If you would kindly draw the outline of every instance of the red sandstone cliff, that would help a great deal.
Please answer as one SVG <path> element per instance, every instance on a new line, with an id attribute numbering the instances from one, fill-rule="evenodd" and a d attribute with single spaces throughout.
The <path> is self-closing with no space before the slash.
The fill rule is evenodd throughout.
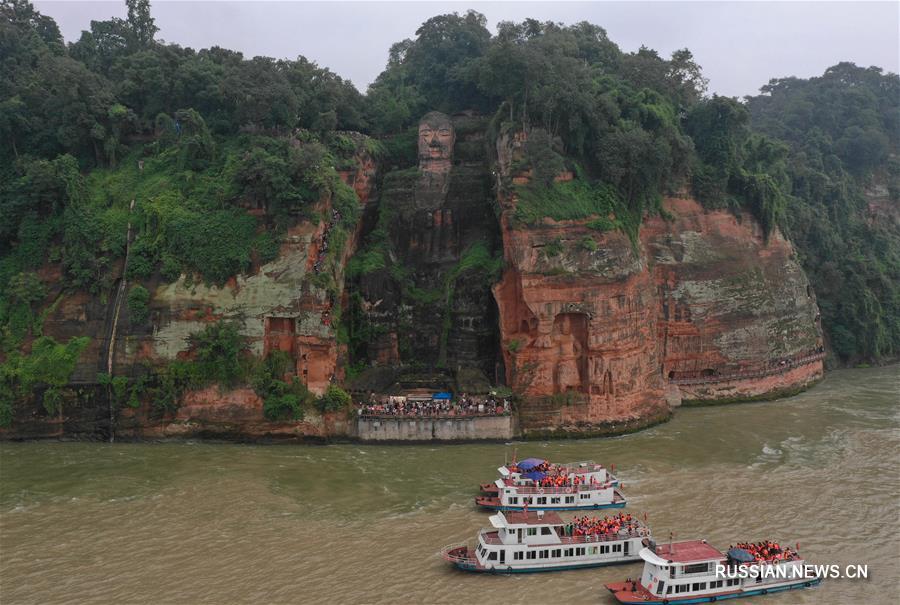
<path id="1" fill-rule="evenodd" d="M 821 333 L 815 299 L 790 244 L 776 231 L 765 241 L 758 223 L 748 214 L 704 210 L 694 199 L 665 199 L 665 218 L 647 218 L 634 245 L 620 232 L 599 232 L 588 227 L 586 221 L 543 222 L 527 226 L 515 220 L 516 195 L 514 186 L 501 193 L 503 243 L 506 269 L 494 292 L 499 307 L 502 347 L 509 384 L 523 396 L 520 424 L 525 432 L 558 427 L 589 431 L 614 425 L 637 426 L 668 416 L 670 402 L 744 399 L 777 395 L 803 388 L 822 376 Z M 528 173 L 511 174 L 510 167 L 522 141 L 502 136 L 497 145 L 501 178 L 514 185 L 528 183 Z"/>

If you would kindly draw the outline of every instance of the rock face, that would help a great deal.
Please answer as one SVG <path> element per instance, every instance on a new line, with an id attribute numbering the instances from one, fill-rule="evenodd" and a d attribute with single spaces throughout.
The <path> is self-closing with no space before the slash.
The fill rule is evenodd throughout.
<path id="1" fill-rule="evenodd" d="M 341 295 L 344 267 L 355 246 L 358 233 L 352 233 L 332 262 L 328 262 L 328 244 L 335 245 L 333 234 L 338 228 L 339 219 L 331 205 L 331 197 L 317 203 L 316 211 L 326 219 L 318 223 L 303 221 L 288 230 L 277 259 L 261 267 L 254 274 L 236 277 L 222 287 L 192 283 L 185 275 L 173 283 L 158 287 L 152 298 L 157 315 L 148 353 L 157 358 L 172 359 L 187 351 L 189 335 L 201 329 L 206 322 L 224 319 L 238 321 L 255 355 L 264 355 L 273 350 L 286 351 L 294 363 L 296 374 L 313 393 L 321 394 L 339 371 L 338 360 L 339 349 L 332 317 L 333 310 Z M 356 169 L 340 173 L 345 182 L 354 188 L 363 205 L 371 198 L 375 184 L 373 158 L 363 151 L 357 153 Z M 125 363 L 141 353 L 132 342 L 120 360 Z M 336 285 L 336 290 L 331 293 L 316 279 L 320 274 Z"/>
<path id="2" fill-rule="evenodd" d="M 663 203 L 668 219 L 647 218 L 635 243 L 619 232 L 599 232 L 587 227 L 588 221 L 543 221 L 535 226 L 516 223 L 514 187 L 501 198 L 505 269 L 502 281 L 493 288 L 499 309 L 502 346 L 508 383 L 525 397 L 519 424 L 526 433 L 555 427 L 587 431 L 621 423 L 631 427 L 667 417 L 671 402 L 752 398 L 799 389 L 822 376 L 821 333 L 814 296 L 788 242 L 777 231 L 765 242 L 757 222 L 747 214 L 703 210 L 695 200 L 669 198 Z M 528 183 L 529 174 L 509 172 L 521 140 L 501 136 L 498 151 L 501 178 L 519 185 Z M 680 393 L 674 393 L 669 383 L 679 386 Z"/>
<path id="3" fill-rule="evenodd" d="M 650 258 L 658 295 L 658 335 L 662 345 L 663 371 L 667 379 L 681 386 L 685 400 L 717 400 L 729 398 L 750 398 L 799 389 L 822 376 L 823 342 L 815 296 L 789 242 L 776 229 L 766 241 L 759 225 L 748 213 L 735 214 L 728 211 L 706 211 L 693 199 L 668 198 L 663 204 L 670 221 L 657 217 L 644 221 L 640 239 Z"/>
<path id="4" fill-rule="evenodd" d="M 330 196 L 320 199 L 313 210 L 325 219 L 315 222 L 301 220 L 289 228 L 282 241 L 278 258 L 220 286 L 197 283 L 184 274 L 173 283 L 156 285 L 151 300 L 151 321 L 145 326 L 131 326 L 124 305 L 114 348 L 113 371 L 115 375 L 137 376 L 145 363 L 153 364 L 189 355 L 189 336 L 209 323 L 222 319 L 237 322 L 253 353 L 260 356 L 274 350 L 286 351 L 293 363 L 293 372 L 313 393 L 322 394 L 332 379 L 341 380 L 343 370 L 333 317 L 342 295 L 346 262 L 355 249 L 360 225 L 338 244 L 333 234 L 342 229 Z M 98 391 L 92 402 L 80 402 L 74 396 L 67 399 L 61 418 L 45 418 L 38 401 L 24 407 L 23 418 L 35 418 L 29 434 L 36 433 L 38 425 L 52 423 L 51 432 L 57 436 L 90 434 L 87 424 L 93 424 L 94 434 L 106 436 L 112 423 L 118 436 L 216 435 L 243 438 L 293 438 L 304 434 L 311 437 L 346 434 L 348 427 L 340 422 L 271 423 L 263 418 L 262 403 L 252 390 L 188 392 L 176 415 L 155 416 L 148 403 L 137 410 L 109 411 L 102 389 L 96 389 L 97 373 L 105 371 L 113 306 L 81 292 L 63 296 L 44 322 L 44 333 L 62 341 L 89 333 L 93 337 L 72 378 L 81 390 Z M 358 144 L 350 167 L 339 173 L 345 183 L 353 188 L 363 206 L 373 196 L 376 184 L 376 160 L 367 152 L 363 135 L 343 133 Z M 112 268 L 119 279 L 122 266 Z"/>

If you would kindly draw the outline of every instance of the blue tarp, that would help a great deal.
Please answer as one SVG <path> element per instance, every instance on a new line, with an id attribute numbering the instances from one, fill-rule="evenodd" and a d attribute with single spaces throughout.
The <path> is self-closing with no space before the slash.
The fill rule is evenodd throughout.
<path id="1" fill-rule="evenodd" d="M 539 481 L 546 477 L 546 473 L 537 471 L 525 473 L 521 476 L 534 481 Z"/>
<path id="2" fill-rule="evenodd" d="M 517 463 L 517 465 L 520 470 L 527 471 L 544 463 L 546 460 L 535 458 L 528 458 Z"/>
<path id="3" fill-rule="evenodd" d="M 452 397 L 451 393 L 447 392 L 440 392 L 432 394 L 432 398 L 434 400 L 448 400 L 452 399 Z"/>
<path id="4" fill-rule="evenodd" d="M 727 553 L 730 558 L 736 561 L 741 562 L 751 562 L 755 561 L 755 557 L 745 549 L 737 548 L 730 548 Z"/>

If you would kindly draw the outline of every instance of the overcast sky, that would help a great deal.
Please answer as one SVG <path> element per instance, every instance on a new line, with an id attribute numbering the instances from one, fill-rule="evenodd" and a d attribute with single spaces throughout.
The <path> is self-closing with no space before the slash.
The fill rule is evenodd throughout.
<path id="1" fill-rule="evenodd" d="M 585 20 L 603 26 L 623 51 L 633 51 L 645 44 L 667 57 L 675 49 L 689 47 L 710 82 L 710 92 L 731 96 L 753 94 L 771 78 L 793 75 L 807 77 L 821 74 L 827 67 L 844 60 L 864 66 L 876 65 L 897 74 L 900 56 L 900 2 L 587 2 L 303 2 L 150 0 L 161 39 L 198 49 L 215 45 L 241 51 L 248 57 L 258 55 L 292 59 L 302 55 L 332 70 L 364 90 L 384 68 L 391 43 L 413 36 L 420 23 L 433 15 L 473 8 L 484 14 L 493 32 L 498 21 L 531 18 L 569 23 Z M 56 19 L 66 40 L 74 42 L 91 21 L 126 16 L 124 1 L 40 0 L 34 2 L 39 11 Z"/>

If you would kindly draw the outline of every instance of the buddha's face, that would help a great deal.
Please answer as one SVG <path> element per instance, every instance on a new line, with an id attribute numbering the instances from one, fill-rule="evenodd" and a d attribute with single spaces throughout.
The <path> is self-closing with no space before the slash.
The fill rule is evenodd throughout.
<path id="1" fill-rule="evenodd" d="M 419 125 L 418 151 L 420 164 L 426 164 L 438 161 L 451 159 L 455 138 L 454 130 L 449 118 L 445 115 L 437 112 L 432 112 L 425 116 Z"/>

